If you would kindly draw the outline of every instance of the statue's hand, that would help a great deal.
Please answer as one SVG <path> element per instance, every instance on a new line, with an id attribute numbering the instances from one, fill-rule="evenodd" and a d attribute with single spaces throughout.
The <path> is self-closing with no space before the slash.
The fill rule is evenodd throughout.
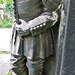
<path id="1" fill-rule="evenodd" d="M 18 24 L 16 23 L 15 27 L 20 30 L 26 31 L 25 30 L 29 29 L 29 24 L 25 21 L 21 19 L 18 20 L 22 23 L 20 24 Z"/>
<path id="2" fill-rule="evenodd" d="M 57 13 L 53 12 L 51 15 L 47 13 L 45 13 L 38 17 L 28 22 L 30 30 L 34 30 L 41 27 L 45 26 L 47 21 L 51 21 L 56 22 L 58 20 L 58 16 Z M 51 25 L 52 26 L 55 24 Z"/>
<path id="3" fill-rule="evenodd" d="M 20 25 L 16 23 L 15 26 L 16 29 L 21 36 L 26 36 L 30 34 L 31 32 L 32 36 L 33 36 L 37 35 L 44 31 L 48 29 L 54 25 L 56 25 L 54 24 L 58 21 L 58 17 L 57 13 L 53 12 L 53 14 L 52 15 L 48 15 L 47 13 L 47 15 L 45 14 L 38 17 L 32 20 L 27 22 L 21 19 L 18 20 L 22 23 Z"/>

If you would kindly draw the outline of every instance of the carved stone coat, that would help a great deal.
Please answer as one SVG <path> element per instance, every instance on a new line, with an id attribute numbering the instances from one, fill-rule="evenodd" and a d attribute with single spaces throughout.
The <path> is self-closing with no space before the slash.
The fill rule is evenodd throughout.
<path id="1" fill-rule="evenodd" d="M 18 55 L 24 55 L 29 59 L 34 59 L 32 60 L 41 58 L 43 59 L 47 57 L 51 54 L 53 54 L 53 40 L 51 30 L 50 28 L 43 32 L 37 35 L 33 36 L 30 34 L 26 36 L 21 36 L 21 33 L 20 35 L 15 27 L 15 26 L 14 24 L 13 30 L 11 42 L 11 54 Z M 46 11 L 46 12 L 50 12 L 56 9 L 59 3 L 58 0 L 52 0 L 52 4 L 54 2 L 56 2 L 55 4 L 55 8 L 50 9 L 52 8 L 50 7 L 51 5 L 54 6 L 51 4 L 51 0 L 46 1 L 48 0 L 18 0 L 17 5 L 18 6 L 18 10 L 19 18 L 25 20 L 25 21 L 29 21 L 39 16 Z"/>

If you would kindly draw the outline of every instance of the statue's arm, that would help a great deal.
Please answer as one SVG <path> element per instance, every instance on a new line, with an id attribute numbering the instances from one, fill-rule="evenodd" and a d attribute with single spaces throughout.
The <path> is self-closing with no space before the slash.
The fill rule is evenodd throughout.
<path id="1" fill-rule="evenodd" d="M 42 14 L 39 15 L 39 16 L 27 22 L 25 22 L 26 21 L 20 20 L 22 23 L 20 26 L 18 25 L 16 26 L 17 28 L 21 28 L 22 30 L 25 30 L 25 31 L 29 29 L 29 31 L 35 31 L 40 28 L 41 29 L 42 27 L 46 27 L 48 21 L 50 24 L 49 24 L 48 28 L 52 27 L 53 25 L 55 25 L 55 24 L 58 21 L 59 16 L 58 13 L 56 11 L 53 11 L 53 10 L 57 10 L 58 9 L 58 4 L 57 7 L 56 6 L 52 6 L 55 7 L 55 9 L 49 6 L 52 5 L 52 3 L 50 5 L 46 3 L 48 3 L 48 0 L 47 0 L 47 2 L 45 2 L 46 0 L 41 0 L 43 5 L 46 8 L 49 9 L 49 11 L 44 11 Z M 49 0 L 49 1 L 51 1 Z M 54 9 L 52 10 L 52 9 Z M 56 4 L 55 4 L 56 5 Z M 49 7 L 49 8 L 48 7 Z M 49 8 L 50 8 L 50 9 Z"/>
<path id="2" fill-rule="evenodd" d="M 34 27 L 38 28 L 46 25 L 46 22 L 50 21 L 49 22 L 51 21 L 54 22 L 58 21 L 58 14 L 56 12 L 48 13 L 50 12 L 45 12 L 43 13 L 39 16 L 38 17 L 33 19 L 34 20 L 29 21 L 29 26 L 30 28 L 34 28 L 35 29 Z M 55 24 L 50 25 L 53 26 Z"/>
<path id="3" fill-rule="evenodd" d="M 56 25 L 54 24 L 58 21 L 59 15 L 57 11 L 61 8 L 60 3 L 61 2 L 57 0 L 53 1 L 55 0 L 41 0 L 44 7 L 44 12 L 39 16 L 30 21 L 29 22 L 30 28 L 35 29 L 36 27 L 39 28 L 40 26 L 47 25 L 45 23 L 49 21 L 53 23 L 51 24 L 50 22 L 50 26 Z M 35 28 L 32 28 L 33 27 Z"/>

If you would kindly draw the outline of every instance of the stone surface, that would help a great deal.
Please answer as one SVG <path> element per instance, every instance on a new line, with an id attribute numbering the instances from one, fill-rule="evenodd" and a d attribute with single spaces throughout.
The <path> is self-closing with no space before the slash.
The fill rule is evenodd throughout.
<path id="1" fill-rule="evenodd" d="M 59 35 L 58 44 L 57 53 L 56 56 L 57 54 L 56 59 L 57 63 L 56 64 L 56 70 L 55 75 L 75 75 L 75 11 L 74 13 L 75 9 L 75 1 L 73 0 L 63 0 L 65 13 L 65 19 L 64 17 L 65 20 L 64 25 L 63 27 L 63 22 L 61 22 L 61 24 L 59 28 Z"/>
<path id="2" fill-rule="evenodd" d="M 8 72 L 10 68 L 10 54 L 0 54 L 0 75 L 6 75 Z"/>
<path id="3" fill-rule="evenodd" d="M 62 72 L 61 74 L 64 75 L 75 75 L 75 0 L 68 0 L 68 8 L 67 12 L 68 16 L 67 14 L 66 26 L 65 35 L 65 40 L 64 45 L 65 43 L 64 47 L 64 52 L 63 61 L 62 65 L 63 63 Z"/>
<path id="4" fill-rule="evenodd" d="M 12 29 L 10 28 L 0 28 L 0 51 L 10 51 L 10 41 L 11 33 Z"/>

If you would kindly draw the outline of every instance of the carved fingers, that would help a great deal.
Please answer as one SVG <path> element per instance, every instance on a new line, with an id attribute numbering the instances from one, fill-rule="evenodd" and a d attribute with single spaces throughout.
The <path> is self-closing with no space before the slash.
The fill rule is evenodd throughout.
<path id="1" fill-rule="evenodd" d="M 41 28 L 44 26 L 46 26 L 46 22 L 42 23 L 36 26 L 30 28 L 31 31 L 34 30 Z"/>
<path id="2" fill-rule="evenodd" d="M 34 19 L 28 22 L 29 23 L 29 26 L 30 28 L 33 28 L 33 27 L 39 28 L 40 26 L 43 26 L 43 23 L 45 23 L 47 21 L 47 18 L 43 15 L 33 19 Z M 39 27 L 38 26 L 39 26 Z"/>
<path id="3" fill-rule="evenodd" d="M 15 25 L 16 28 L 20 30 L 25 30 L 29 29 L 29 26 L 27 22 L 21 19 L 18 20 L 21 22 L 20 26 L 17 22 Z"/>
<path id="4" fill-rule="evenodd" d="M 52 15 L 46 15 L 48 14 L 42 15 L 30 21 L 29 22 L 29 26 L 30 30 L 35 30 L 39 28 L 43 28 L 41 27 L 46 26 L 46 22 L 49 21 L 53 21 L 54 24 L 50 26 L 53 26 L 58 20 L 58 14 L 56 12 L 52 12 Z"/>

